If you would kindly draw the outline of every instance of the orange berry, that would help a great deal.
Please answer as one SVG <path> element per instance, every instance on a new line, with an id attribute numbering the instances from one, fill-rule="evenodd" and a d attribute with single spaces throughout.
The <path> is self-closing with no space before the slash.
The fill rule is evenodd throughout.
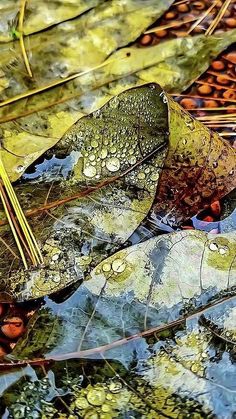
<path id="1" fill-rule="evenodd" d="M 235 28 L 236 26 L 236 18 L 227 18 L 225 21 L 226 25 L 231 28 Z"/>
<path id="2" fill-rule="evenodd" d="M 196 8 L 198 10 L 204 10 L 206 7 L 205 3 L 203 2 L 205 1 L 195 1 L 193 4 L 194 8 Z"/>
<path id="3" fill-rule="evenodd" d="M 201 85 L 198 88 L 198 92 L 202 95 L 207 95 L 211 93 L 212 91 L 212 87 L 208 85 L 203 85 L 205 84 Z"/>
<path id="4" fill-rule="evenodd" d="M 204 100 L 204 106 L 207 108 L 214 108 L 218 107 L 218 105 L 216 101 L 214 100 L 210 100 L 211 99 L 207 100 Z"/>
<path id="5" fill-rule="evenodd" d="M 225 65 L 223 61 L 217 60 L 215 62 L 214 60 L 211 64 L 212 68 L 215 70 L 223 70 L 225 67 Z"/>
<path id="6" fill-rule="evenodd" d="M 152 36 L 148 34 L 144 35 L 140 40 L 140 44 L 144 46 L 149 45 L 152 41 Z"/>
<path id="7" fill-rule="evenodd" d="M 6 355 L 7 353 L 1 345 L 0 348 L 0 358 Z"/>
<path id="8" fill-rule="evenodd" d="M 210 205 L 211 211 L 214 214 L 212 215 L 219 216 L 221 212 L 221 206 L 219 201 L 215 201 Z"/>
<path id="9" fill-rule="evenodd" d="M 217 83 L 224 85 L 230 84 L 230 80 L 229 80 L 223 76 L 218 76 L 216 80 L 217 80 Z"/>
<path id="10" fill-rule="evenodd" d="M 233 64 L 236 64 L 236 52 L 234 51 L 232 52 L 231 52 L 226 55 L 227 60 L 231 61 Z"/>
<path id="11" fill-rule="evenodd" d="M 203 218 L 203 221 L 208 222 L 213 222 L 214 220 L 215 219 L 211 216 L 205 216 L 207 217 Z"/>
<path id="12" fill-rule="evenodd" d="M 164 30 L 157 31 L 155 32 L 156 36 L 160 38 L 164 38 L 168 33 L 168 31 L 163 29 Z"/>
<path id="13" fill-rule="evenodd" d="M 181 106 L 185 108 L 186 109 L 192 109 L 197 107 L 197 104 L 195 100 L 190 98 L 183 98 L 180 102 Z"/>
<path id="14" fill-rule="evenodd" d="M 236 96 L 236 94 L 234 90 L 227 90 L 223 93 L 223 97 L 226 99 L 228 99 L 235 100 Z"/>
<path id="15" fill-rule="evenodd" d="M 183 13 L 185 13 L 189 11 L 189 6 L 186 4 L 181 4 L 177 6 L 177 8 L 178 12 Z"/>
<path id="16" fill-rule="evenodd" d="M 170 20 L 174 19 L 175 17 L 176 19 L 177 13 L 173 11 L 169 11 L 171 12 L 167 12 L 164 17 L 166 18 L 164 19 Z"/>
<path id="17" fill-rule="evenodd" d="M 23 334 L 24 330 L 24 325 L 23 320 L 19 317 L 11 317 L 13 318 L 8 318 L 4 319 L 4 323 L 1 328 L 2 333 L 7 337 L 11 339 L 15 339 L 19 337 Z"/>

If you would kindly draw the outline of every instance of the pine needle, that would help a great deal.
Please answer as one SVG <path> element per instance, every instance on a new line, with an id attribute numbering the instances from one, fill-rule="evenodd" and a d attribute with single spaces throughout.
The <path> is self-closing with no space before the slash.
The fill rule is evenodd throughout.
<path id="1" fill-rule="evenodd" d="M 156 27 L 150 29 L 143 33 L 145 34 L 149 34 L 155 32 L 161 31 L 167 29 L 176 28 L 174 27 L 179 27 L 187 23 L 189 23 L 197 20 L 198 18 L 199 17 L 195 17 L 184 20 L 172 23 L 169 24 Z"/>
<path id="2" fill-rule="evenodd" d="M 200 16 L 198 20 L 193 24 L 187 32 L 188 36 L 204 19 L 205 19 L 215 7 L 219 1 L 220 0 L 216 0 L 205 12 L 204 14 Z"/>
<path id="3" fill-rule="evenodd" d="M 40 250 L 36 240 L 23 212 L 13 188 L 7 174 L 1 158 L 0 159 L 0 176 L 2 180 L 0 183 L 0 195 L 6 215 L 22 260 L 26 270 L 28 267 L 24 252 L 22 246 L 23 245 L 31 260 L 34 266 L 38 264 L 43 262 L 43 258 Z M 18 220 L 19 226 L 17 223 Z"/>
<path id="4" fill-rule="evenodd" d="M 208 83 L 204 81 L 198 80 L 194 82 L 197 84 L 201 84 L 202 85 L 214 87 L 219 88 L 222 90 L 229 90 L 234 92 L 235 90 L 236 92 L 236 88 L 227 86 L 220 85 L 216 83 Z"/>
<path id="5" fill-rule="evenodd" d="M 5 201 L 3 192 L 2 188 L 2 184 L 0 182 L 0 195 L 4 210 L 6 214 L 7 219 L 14 237 L 16 244 L 22 259 L 25 269 L 28 269 L 28 267 L 23 250 L 16 231 L 13 223 Z"/>
<path id="6" fill-rule="evenodd" d="M 218 73 L 214 71 L 208 70 L 207 69 L 207 74 L 213 75 L 214 76 L 219 77 L 219 76 L 227 80 L 235 82 L 235 78 L 231 77 L 226 74 L 222 73 Z"/>
<path id="7" fill-rule="evenodd" d="M 217 27 L 220 21 L 223 17 L 226 11 L 232 0 L 225 0 L 225 1 L 219 11 L 217 15 L 205 33 L 207 37 L 208 36 L 212 34 Z"/>
<path id="8" fill-rule="evenodd" d="M 21 0 L 20 6 L 19 21 L 18 28 L 19 36 L 19 40 L 22 53 L 26 69 L 30 77 L 32 78 L 32 73 L 29 62 L 25 47 L 24 41 L 23 28 L 24 15 L 25 11 L 26 0 Z"/>

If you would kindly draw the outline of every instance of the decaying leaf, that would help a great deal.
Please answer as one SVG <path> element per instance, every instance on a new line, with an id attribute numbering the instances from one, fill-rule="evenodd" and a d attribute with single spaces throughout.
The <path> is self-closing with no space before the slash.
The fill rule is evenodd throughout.
<path id="1" fill-rule="evenodd" d="M 0 247 L 2 256 L 0 263 L 1 273 L 1 298 L 6 297 L 6 292 L 12 297 L 21 300 L 40 297 L 59 290 L 72 283 L 85 277 L 94 266 L 125 243 L 151 210 L 154 215 L 160 217 L 176 208 L 177 222 L 202 208 L 217 196 L 222 196 L 234 187 L 235 177 L 231 175 L 235 168 L 235 152 L 229 145 L 198 122 L 194 121 L 189 114 L 184 111 L 156 85 L 149 85 L 129 90 L 111 100 L 100 110 L 79 120 L 55 146 L 45 154 L 44 159 L 23 176 L 23 184 L 16 187 L 16 193 L 32 224 L 36 236 L 44 255 L 45 264 L 42 268 L 25 271 L 20 268 L 19 261 L 16 257 L 17 253 L 6 225 L 2 222 Z M 213 182 L 202 188 L 202 177 Z M 35 208 L 28 211 L 33 202 Z M 9 272 L 9 260 L 13 261 Z M 174 190 L 171 196 L 167 195 L 170 190 Z M 213 165 L 217 159 L 218 166 Z M 181 176 L 182 171 L 186 177 Z"/>

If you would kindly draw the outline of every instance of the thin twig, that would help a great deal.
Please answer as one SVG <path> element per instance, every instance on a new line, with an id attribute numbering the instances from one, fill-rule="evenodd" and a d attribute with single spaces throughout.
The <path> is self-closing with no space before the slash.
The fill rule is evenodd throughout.
<path id="1" fill-rule="evenodd" d="M 229 80 L 235 82 L 235 78 L 231 77 L 226 74 L 222 73 L 218 73 L 210 70 L 207 70 L 207 74 L 213 75 L 217 77 L 219 77 L 219 76 L 227 80 Z"/>
<path id="2" fill-rule="evenodd" d="M 180 21 L 173 23 L 152 28 L 144 32 L 144 34 L 149 34 L 154 32 L 158 32 L 166 29 L 170 29 L 172 28 L 179 27 L 187 23 L 193 22 L 199 18 L 195 17 L 194 18 L 190 18 L 183 21 Z"/>
<path id="3" fill-rule="evenodd" d="M 226 11 L 232 0 L 225 0 L 225 1 L 219 11 L 217 15 L 207 30 L 205 34 L 207 36 L 211 35 L 213 33 L 217 26 L 220 21 L 224 15 Z"/>
<path id="4" fill-rule="evenodd" d="M 195 81 L 195 83 L 208 86 L 219 88 L 223 90 L 229 90 L 236 91 L 236 88 L 227 86 L 220 85 L 215 83 L 210 83 L 199 80 Z"/>
<path id="5" fill-rule="evenodd" d="M 28 73 L 31 78 L 33 77 L 28 58 L 25 47 L 24 40 L 23 25 L 25 9 L 26 4 L 26 0 L 21 0 L 20 6 L 19 21 L 18 28 L 19 36 L 19 40 L 23 57 L 25 65 L 26 68 Z"/>
<path id="6" fill-rule="evenodd" d="M 0 240 L 3 244 L 15 258 L 20 259 L 19 257 L 14 251 L 5 241 L 1 236 L 0 239 Z"/>
<path id="7" fill-rule="evenodd" d="M 193 24 L 187 32 L 188 36 L 204 19 L 205 19 L 215 7 L 219 1 L 220 0 L 216 0 L 205 12 L 204 14 L 200 16 L 198 20 Z"/>
<path id="8" fill-rule="evenodd" d="M 175 97 L 193 98 L 194 99 L 212 99 L 212 100 L 225 102 L 236 103 L 236 100 L 234 99 L 228 99 L 213 97 L 209 97 L 198 95 L 179 94 L 175 93 L 177 94 L 172 93 L 174 94 L 169 94 L 170 96 Z"/>

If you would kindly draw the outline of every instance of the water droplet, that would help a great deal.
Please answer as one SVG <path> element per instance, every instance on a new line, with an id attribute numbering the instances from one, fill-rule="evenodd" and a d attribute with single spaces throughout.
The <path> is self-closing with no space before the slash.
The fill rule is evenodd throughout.
<path id="1" fill-rule="evenodd" d="M 219 253 L 222 255 L 225 255 L 228 249 L 228 248 L 223 247 L 219 249 Z"/>
<path id="2" fill-rule="evenodd" d="M 214 243 L 210 243 L 209 248 L 209 249 L 213 251 L 217 251 L 218 250 L 218 246 Z"/>
<path id="3" fill-rule="evenodd" d="M 109 388 L 110 392 L 115 393 L 119 393 L 122 389 L 122 384 L 119 382 L 114 382 L 110 384 Z"/>
<path id="4" fill-rule="evenodd" d="M 117 150 L 115 146 L 113 146 L 110 148 L 110 152 L 113 154 L 116 153 Z"/>
<path id="5" fill-rule="evenodd" d="M 112 268 L 114 272 L 120 273 L 124 271 L 126 267 L 126 263 L 121 259 L 118 259 L 114 260 L 112 264 Z"/>
<path id="6" fill-rule="evenodd" d="M 159 179 L 159 174 L 157 173 L 152 173 L 150 177 L 150 180 L 155 182 L 156 181 Z"/>
<path id="7" fill-rule="evenodd" d="M 105 399 L 105 392 L 102 388 L 100 389 L 93 389 L 89 390 L 89 391 L 87 395 L 87 399 L 90 404 L 96 406 L 100 406 L 104 403 Z"/>
<path id="8" fill-rule="evenodd" d="M 105 272 L 109 272 L 111 269 L 111 264 L 107 263 L 104 263 L 102 267 L 102 270 Z"/>
<path id="9" fill-rule="evenodd" d="M 133 157 L 129 158 L 129 163 L 132 165 L 136 163 L 136 157 L 135 156 L 131 156 Z"/>
<path id="10" fill-rule="evenodd" d="M 137 176 L 138 179 L 141 180 L 145 179 L 145 173 L 141 172 L 139 172 Z"/>
<path id="11" fill-rule="evenodd" d="M 20 165 L 18 167 L 17 165 L 16 172 L 18 173 L 22 173 L 24 171 L 25 167 L 26 166 Z"/>
<path id="12" fill-rule="evenodd" d="M 98 146 L 98 141 L 97 140 L 93 140 L 91 141 L 91 145 L 93 148 L 97 148 Z"/>
<path id="13" fill-rule="evenodd" d="M 120 162 L 118 158 L 114 157 L 110 158 L 106 161 L 106 166 L 109 171 L 114 172 L 118 171 L 120 167 Z"/>
<path id="14" fill-rule="evenodd" d="M 93 154 L 89 156 L 89 160 L 92 161 L 96 160 L 95 159 L 95 155 Z"/>
<path id="15" fill-rule="evenodd" d="M 89 167 L 85 167 L 83 172 L 85 176 L 91 178 L 95 176 L 96 174 L 96 168 L 92 166 L 87 166 Z"/>
<path id="16" fill-rule="evenodd" d="M 107 149 L 103 148 L 102 149 L 100 155 L 101 159 L 105 159 L 107 156 Z"/>
<path id="17" fill-rule="evenodd" d="M 89 407 L 89 403 L 88 402 L 85 398 L 86 397 L 79 397 L 75 400 L 75 404 L 76 408 L 81 409 L 85 409 Z"/>
<path id="18" fill-rule="evenodd" d="M 104 146 L 105 145 L 108 145 L 109 143 L 109 141 L 106 137 L 103 141 Z"/>

